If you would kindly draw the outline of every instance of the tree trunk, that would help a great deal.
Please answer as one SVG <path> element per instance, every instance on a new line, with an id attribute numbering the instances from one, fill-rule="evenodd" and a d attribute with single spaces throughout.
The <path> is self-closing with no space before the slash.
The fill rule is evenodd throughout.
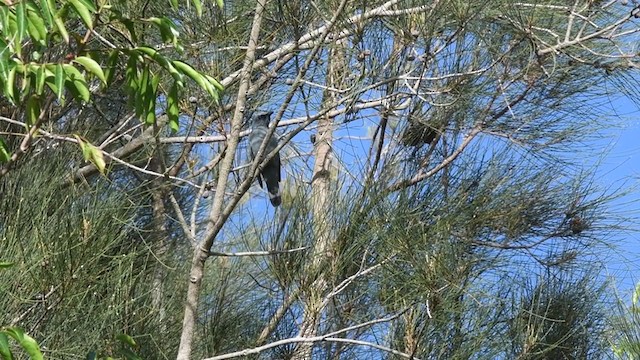
<path id="1" fill-rule="evenodd" d="M 166 214 L 166 209 L 164 201 L 169 190 L 162 178 L 154 177 L 150 184 L 152 197 L 152 225 L 153 243 L 155 246 L 155 253 L 158 258 L 162 258 L 165 254 L 167 250 L 167 245 L 166 241 L 167 237 Z M 164 291 L 164 280 L 166 276 L 166 268 L 160 261 L 155 264 L 153 279 L 153 286 L 151 292 L 152 307 L 154 311 L 158 312 L 158 322 L 163 328 L 167 328 L 164 322 L 166 318 L 166 310 L 163 303 Z M 160 159 L 158 158 L 160 151 L 158 148 L 155 155 L 151 160 L 151 166 L 154 172 L 163 173 Z"/>
<path id="2" fill-rule="evenodd" d="M 303 337 L 312 337 L 317 334 L 320 316 L 323 311 L 323 297 L 327 290 L 332 277 L 331 264 L 334 260 L 332 254 L 333 245 L 332 222 L 333 209 L 331 205 L 335 191 L 336 166 L 333 163 L 333 134 L 335 118 L 326 116 L 319 119 L 314 151 L 315 159 L 312 178 L 312 201 L 314 236 L 314 248 L 311 262 L 310 273 L 315 279 L 303 295 L 304 317 L 298 334 Z M 345 48 L 345 41 L 338 41 L 328 54 L 327 88 L 323 96 L 323 108 L 329 108 L 334 107 L 338 100 L 339 94 L 330 89 L 340 88 L 344 85 L 346 63 Z M 311 359 L 313 343 L 302 343 L 297 349 L 294 359 Z"/>
<path id="3" fill-rule="evenodd" d="M 216 236 L 224 224 L 223 208 L 228 181 L 228 177 L 231 171 L 240 137 L 240 133 L 242 126 L 246 96 L 250 83 L 251 70 L 255 59 L 255 51 L 258 41 L 266 0 L 257 0 L 256 7 L 250 37 L 241 73 L 235 112 L 231 122 L 231 132 L 228 137 L 226 153 L 221 163 L 214 197 L 202 242 L 194 251 L 192 261 L 184 311 L 182 330 L 177 357 L 178 360 L 190 360 L 196 329 L 197 311 L 205 264 Z M 237 201 L 243 194 L 234 197 Z"/>

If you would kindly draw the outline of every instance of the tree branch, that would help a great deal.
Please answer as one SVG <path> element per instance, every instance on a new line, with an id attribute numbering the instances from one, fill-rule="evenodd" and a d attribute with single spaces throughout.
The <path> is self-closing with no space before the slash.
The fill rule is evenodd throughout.
<path id="1" fill-rule="evenodd" d="M 400 312 L 385 318 L 373 320 L 342 329 L 323 335 L 311 337 L 295 337 L 277 341 L 261 346 L 250 349 L 247 349 L 231 353 L 216 356 L 204 359 L 202 360 L 220 360 L 227 359 L 261 353 L 266 350 L 280 346 L 295 343 L 313 343 L 325 341 L 332 341 L 334 336 L 347 332 L 377 324 L 391 321 L 397 318 L 410 308 L 407 308 Z M 365 344 L 359 343 L 360 346 Z M 411 357 L 407 355 L 407 359 Z M 376 345 L 374 344 L 369 344 L 370 345 Z"/>
<path id="2" fill-rule="evenodd" d="M 186 360 L 190 359 L 195 330 L 199 296 L 205 263 L 214 240 L 223 224 L 221 215 L 228 177 L 233 164 L 236 149 L 240 139 L 240 132 L 244 116 L 244 106 L 250 79 L 252 66 L 255 58 L 255 49 L 258 44 L 258 39 L 266 0 L 257 0 L 254 18 L 243 67 L 240 74 L 240 83 L 234 115 L 231 124 L 231 132 L 227 142 L 227 150 L 220 166 L 216 191 L 204 235 L 203 240 L 194 252 L 190 274 L 190 280 L 187 293 L 180 343 L 177 356 L 177 360 Z"/>

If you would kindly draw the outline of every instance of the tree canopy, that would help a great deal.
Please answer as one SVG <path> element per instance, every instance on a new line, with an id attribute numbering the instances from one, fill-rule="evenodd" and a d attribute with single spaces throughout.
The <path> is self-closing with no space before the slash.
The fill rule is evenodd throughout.
<path id="1" fill-rule="evenodd" d="M 617 97 L 637 102 L 639 9 L 637 2 L 580 0 L 488 1 L 334 0 L 292 2 L 279 0 L 233 1 L 0 0 L 0 294 L 0 357 L 10 359 L 22 349 L 33 358 L 136 358 L 221 359 L 234 358 L 599 359 L 612 354 L 637 358 L 637 321 L 631 315 L 637 303 L 612 315 L 611 298 L 603 273 L 610 239 L 624 229 L 609 210 L 612 199 L 622 195 L 594 178 L 594 163 L 575 160 L 601 156 L 594 140 L 623 120 L 614 110 Z M 281 205 L 273 209 L 255 180 L 274 158 L 282 164 Z M 271 125 L 260 133 L 261 149 L 249 147 L 250 119 L 264 111 L 273 112 Z"/>

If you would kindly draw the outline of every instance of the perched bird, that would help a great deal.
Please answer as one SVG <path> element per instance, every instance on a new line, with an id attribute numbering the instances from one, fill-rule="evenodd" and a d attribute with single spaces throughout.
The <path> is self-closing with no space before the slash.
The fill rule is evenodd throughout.
<path id="1" fill-rule="evenodd" d="M 437 126 L 438 120 L 438 114 L 432 111 L 430 112 L 425 112 L 419 103 L 411 111 L 408 116 L 408 125 L 403 132 L 401 140 L 404 145 L 415 147 L 420 147 L 425 144 L 429 145 L 438 139 L 438 138 L 441 133 L 440 126 Z"/>
<path id="2" fill-rule="evenodd" d="M 271 204 L 275 207 L 281 205 L 281 196 L 279 188 L 279 184 L 281 179 L 281 165 L 279 153 L 277 153 L 264 166 L 257 178 L 261 187 L 263 187 L 263 180 L 266 185 Z M 249 138 L 249 150 L 251 159 L 255 161 L 255 156 L 258 152 L 268 132 L 268 128 L 272 112 L 260 112 L 252 117 L 250 125 L 251 131 Z M 278 144 L 277 137 L 273 136 L 268 140 L 264 154 L 265 156 L 274 150 Z"/>
<path id="3" fill-rule="evenodd" d="M 577 215 L 575 215 L 570 219 L 569 224 L 570 228 L 573 234 L 577 235 L 581 233 L 586 229 L 587 229 L 587 225 L 582 218 Z"/>

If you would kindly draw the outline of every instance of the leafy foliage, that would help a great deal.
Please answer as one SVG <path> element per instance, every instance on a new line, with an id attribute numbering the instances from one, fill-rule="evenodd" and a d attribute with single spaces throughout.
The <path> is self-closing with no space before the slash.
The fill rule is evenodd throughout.
<path id="1" fill-rule="evenodd" d="M 441 358 L 445 359 L 546 358 L 601 358 L 607 349 L 606 298 L 599 265 L 611 233 L 618 229 L 607 206 L 619 194 L 602 190 L 589 165 L 575 163 L 576 152 L 588 159 L 599 151 L 592 140 L 619 118 L 610 114 L 610 97 L 620 91 L 633 96 L 638 56 L 631 45 L 639 28 L 632 8 L 616 2 L 578 1 L 572 7 L 555 0 L 533 4 L 504 1 L 369 1 L 264 2 L 264 9 L 253 2 L 47 0 L 0 2 L 0 121 L 3 125 L 0 142 L 0 292 L 0 321 L 11 334 L 0 336 L 1 356 L 37 341 L 46 358 L 171 358 L 187 347 L 186 357 L 251 356 L 270 358 Z M 277 212 L 263 207 L 252 184 L 260 164 L 246 161 L 246 122 L 256 110 L 274 110 L 286 181 L 281 184 L 283 203 Z M 631 354 L 636 343 L 630 330 L 611 339 L 617 354 Z"/>
<path id="2" fill-rule="evenodd" d="M 0 355 L 4 358 L 2 359 L 12 360 L 13 356 L 8 342 L 7 335 L 14 339 L 21 346 L 31 359 L 36 360 L 42 360 L 43 358 L 42 354 L 36 341 L 21 329 L 16 327 L 8 327 L 0 331 Z"/>
<path id="3" fill-rule="evenodd" d="M 224 87 L 211 76 L 201 73 L 182 61 L 172 60 L 151 47 L 134 44 L 137 37 L 134 20 L 152 24 L 159 30 L 162 41 L 171 43 L 176 49 L 180 50 L 177 26 L 167 17 L 152 17 L 138 20 L 128 18 L 111 5 L 102 2 L 97 8 L 92 0 L 70 0 L 57 3 L 53 1 L 25 1 L 0 3 L 0 24 L 3 30 L 0 42 L 0 83 L 4 95 L 12 105 L 25 106 L 27 130 L 31 126 L 39 127 L 54 99 L 63 106 L 69 93 L 74 99 L 87 103 L 98 88 L 112 86 L 117 71 L 123 63 L 125 68 L 127 86 L 136 107 L 136 114 L 148 124 L 154 124 L 156 119 L 156 100 L 162 93 L 158 87 L 162 70 L 174 78 L 174 85 L 163 94 L 174 104 L 179 101 L 180 90 L 185 86 L 184 77 L 190 78 L 215 101 Z M 125 46 L 115 45 L 100 35 L 102 29 L 124 27 L 126 32 L 117 32 L 129 40 Z M 168 112 L 170 125 L 175 131 L 178 127 L 178 118 L 176 108 L 172 104 Z M 9 162 L 11 151 L 4 142 L 0 142 L 0 162 Z M 83 26 L 70 27 L 76 18 L 81 20 Z"/>
<path id="4" fill-rule="evenodd" d="M 619 302 L 620 316 L 613 318 L 614 335 L 611 341 L 614 354 L 619 359 L 627 359 L 631 360 L 640 358 L 640 311 L 639 307 L 640 295 L 640 285 L 637 285 L 633 293 L 630 306 L 625 307 L 621 301 Z"/>

